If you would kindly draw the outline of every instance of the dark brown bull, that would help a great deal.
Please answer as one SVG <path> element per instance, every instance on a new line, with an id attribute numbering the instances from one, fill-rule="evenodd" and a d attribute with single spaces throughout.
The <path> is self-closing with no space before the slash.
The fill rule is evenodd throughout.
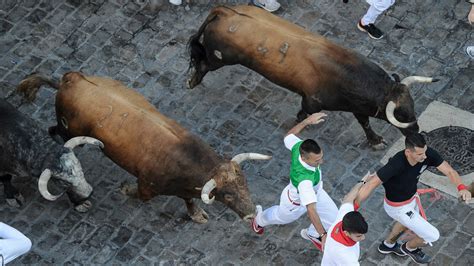
<path id="1" fill-rule="evenodd" d="M 324 110 L 352 112 L 364 130 L 370 145 L 377 149 L 385 148 L 383 138 L 374 133 L 369 124 L 369 116 L 388 121 L 400 129 L 403 134 L 419 130 L 416 120 L 413 101 L 408 90 L 410 85 L 415 82 L 435 82 L 432 78 L 414 76 L 405 78 L 402 82 L 395 81 L 381 68 L 362 55 L 333 43 L 323 37 L 310 32 L 259 8 L 249 6 L 219 7 L 213 9 L 196 34 L 189 39 L 189 47 L 191 58 L 191 66 L 195 70 L 188 84 L 191 89 L 199 84 L 207 72 L 215 70 L 226 65 L 241 64 L 261 74 L 269 80 L 302 96 L 302 110 L 297 114 L 300 121 L 309 114 Z"/>
<path id="2" fill-rule="evenodd" d="M 20 207 L 23 203 L 24 199 L 18 190 L 11 183 L 12 178 L 27 176 L 39 176 L 38 186 L 40 192 L 43 197 L 49 200 L 56 200 L 60 196 L 54 196 L 49 193 L 47 189 L 47 184 L 51 177 L 60 181 L 62 187 L 66 188 L 66 192 L 70 199 L 75 205 L 75 209 L 80 212 L 87 210 L 91 203 L 88 199 L 92 192 L 92 187 L 87 183 L 80 163 L 73 151 L 75 146 L 88 143 L 103 147 L 103 144 L 98 140 L 87 137 L 76 137 L 68 141 L 63 145 L 59 145 L 50 138 L 47 132 L 40 127 L 39 124 L 23 114 L 5 100 L 0 98 L 0 182 L 3 183 L 6 200 L 9 205 L 13 207 Z"/>
<path id="3" fill-rule="evenodd" d="M 126 87 L 120 82 L 105 78 L 86 76 L 76 72 L 71 72 L 64 75 L 59 85 L 52 81 L 37 75 L 33 75 L 21 82 L 19 88 L 31 101 L 41 85 L 48 84 L 58 90 L 56 97 L 56 112 L 58 125 L 49 130 L 67 139 L 74 136 L 85 135 L 99 139 L 105 144 L 104 153 L 112 160 L 137 178 L 137 187 L 127 188 L 128 194 L 137 194 L 140 199 L 146 201 L 158 195 L 175 195 L 185 200 L 189 215 L 195 222 L 204 223 L 209 217 L 204 211 L 194 204 L 192 198 L 201 198 L 207 205 L 215 199 L 222 202 L 237 213 L 242 218 L 246 220 L 251 219 L 255 213 L 255 206 L 252 202 L 248 189 L 246 180 L 238 164 L 247 159 L 270 159 L 270 156 L 255 154 L 239 154 L 229 161 L 219 157 L 211 147 L 175 122 L 160 113 L 140 94 Z"/>

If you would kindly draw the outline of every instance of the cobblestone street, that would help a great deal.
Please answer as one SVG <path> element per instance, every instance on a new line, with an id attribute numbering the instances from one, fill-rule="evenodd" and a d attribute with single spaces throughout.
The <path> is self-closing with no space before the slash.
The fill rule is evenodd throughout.
<path id="1" fill-rule="evenodd" d="M 36 72 L 59 79 L 67 71 L 81 71 L 88 75 L 105 76 L 119 80 L 144 95 L 161 112 L 206 141 L 221 155 L 229 159 L 240 152 L 255 152 L 274 155 L 270 161 L 246 161 L 242 166 L 254 202 L 266 208 L 278 203 L 281 191 L 289 181 L 290 154 L 283 145 L 283 137 L 295 122 L 301 99 L 299 95 L 273 84 L 257 73 L 239 65 L 227 66 L 206 75 L 202 83 L 192 90 L 187 89 L 189 57 L 186 46 L 189 37 L 195 33 L 217 1 L 189 1 L 180 6 L 173 6 L 163 0 L 88 0 L 41 0 L 0 0 L 0 97 L 5 98 L 22 112 L 40 123 L 44 130 L 56 124 L 54 88 L 43 87 L 34 103 L 24 103 L 14 91 L 17 84 L 28 74 Z M 84 169 L 84 175 L 95 190 L 91 198 L 93 206 L 88 213 L 76 212 L 66 195 L 55 202 L 46 201 L 39 193 L 36 178 L 17 178 L 14 183 L 22 192 L 26 202 L 19 210 L 11 207 L 4 202 L 3 186 L 0 187 L 0 221 L 14 226 L 33 241 L 33 249 L 10 264 L 138 265 L 320 265 L 322 254 L 308 241 L 301 238 L 299 231 L 310 223 L 306 215 L 294 223 L 282 226 L 268 226 L 263 236 L 257 236 L 239 216 L 219 202 L 209 205 L 196 201 L 210 215 L 208 224 L 196 224 L 188 217 L 184 201 L 176 197 L 159 196 L 145 203 L 122 194 L 119 189 L 122 182 L 135 182 L 135 178 L 116 165 L 97 148 L 86 146 L 75 150 Z M 471 5 L 462 0 L 399 0 L 379 18 L 377 24 L 386 34 L 382 40 L 373 40 L 357 29 L 357 22 L 369 7 L 365 1 L 309 0 L 280 0 L 282 7 L 275 14 L 366 56 L 390 73 L 397 73 L 402 77 L 413 75 L 430 76 L 441 79 L 438 83 L 413 85 L 411 92 L 418 117 L 432 101 L 439 101 L 469 112 L 474 113 L 474 62 L 465 52 L 466 46 L 474 44 L 474 26 L 468 23 L 467 14 Z M 306 128 L 301 136 L 317 139 L 324 151 L 323 177 L 325 189 L 339 206 L 342 198 L 367 171 L 376 171 L 386 150 L 374 151 L 369 146 L 362 128 L 351 113 L 327 112 L 328 116 L 322 124 Z M 462 204 L 452 196 L 443 193 L 440 200 L 422 196 L 429 221 L 440 230 L 441 238 L 425 251 L 434 258 L 432 265 L 474 265 L 474 205 Z M 379 187 L 360 210 L 369 223 L 369 231 L 361 245 L 361 265 L 415 265 L 409 258 L 379 254 L 377 247 L 389 231 L 393 222 L 383 209 L 383 188 Z M 389 147 L 403 135 L 395 127 L 384 121 L 371 119 L 374 131 L 384 137 Z M 235 6 L 249 1 L 226 1 Z"/>

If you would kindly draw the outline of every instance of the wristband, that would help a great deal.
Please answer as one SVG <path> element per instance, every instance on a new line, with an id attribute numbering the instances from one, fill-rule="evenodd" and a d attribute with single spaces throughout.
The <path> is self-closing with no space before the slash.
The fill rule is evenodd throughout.
<path id="1" fill-rule="evenodd" d="M 354 202 L 354 211 L 357 211 L 360 207 L 360 206 L 355 200 Z"/>
<path id="2" fill-rule="evenodd" d="M 467 190 L 467 186 L 463 185 L 465 184 L 461 184 L 457 186 L 457 190 L 459 191 L 463 190 Z"/>
<path id="3" fill-rule="evenodd" d="M 326 234 L 327 236 L 327 234 L 326 230 L 324 233 L 320 234 L 319 238 L 322 239 Z"/>

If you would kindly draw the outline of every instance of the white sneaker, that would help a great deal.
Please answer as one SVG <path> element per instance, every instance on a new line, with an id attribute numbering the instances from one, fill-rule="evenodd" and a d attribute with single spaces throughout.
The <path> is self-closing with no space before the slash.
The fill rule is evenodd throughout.
<path id="1" fill-rule="evenodd" d="M 169 4 L 170 3 L 174 5 L 181 5 L 182 4 L 182 0 L 169 0 Z"/>
<path id="2" fill-rule="evenodd" d="M 466 49 L 467 54 L 472 58 L 470 59 L 474 59 L 474 46 L 468 46 Z"/>
<path id="3" fill-rule="evenodd" d="M 273 12 L 279 9 L 280 7 L 280 3 L 275 0 L 251 0 L 251 4 L 253 4 L 253 5 L 264 9 L 270 12 Z"/>
<path id="4" fill-rule="evenodd" d="M 302 229 L 300 232 L 301 237 L 304 239 L 311 241 L 314 246 L 321 251 L 322 251 L 322 244 L 320 239 L 319 238 L 319 237 L 312 236 L 308 234 L 308 230 L 305 228 L 306 229 Z"/>

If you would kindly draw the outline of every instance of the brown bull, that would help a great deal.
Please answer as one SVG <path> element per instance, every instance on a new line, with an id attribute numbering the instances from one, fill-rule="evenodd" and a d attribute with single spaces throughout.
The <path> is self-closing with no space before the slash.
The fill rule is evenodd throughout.
<path id="1" fill-rule="evenodd" d="M 302 110 L 297 114 L 300 121 L 309 114 L 324 110 L 352 112 L 364 130 L 370 145 L 376 149 L 385 148 L 383 139 L 372 130 L 369 123 L 369 116 L 389 121 L 405 134 L 419 130 L 416 120 L 413 101 L 408 90 L 410 84 L 417 82 L 430 82 L 437 81 L 430 78 L 413 76 L 405 78 L 401 83 L 397 80 L 393 80 L 385 71 L 362 55 L 331 42 L 323 37 L 310 32 L 259 8 L 248 6 L 238 6 L 234 7 L 218 7 L 213 9 L 196 34 L 189 39 L 189 48 L 191 56 L 191 66 L 195 70 L 188 84 L 191 89 L 199 84 L 208 71 L 212 71 L 226 65 L 241 64 L 261 74 L 269 80 L 302 96 Z"/>
<path id="2" fill-rule="evenodd" d="M 21 83 L 18 89 L 25 94 L 27 99 L 33 100 L 40 85 L 47 84 L 57 89 L 56 104 L 57 126 L 50 129 L 50 133 L 57 133 L 65 139 L 81 135 L 92 136 L 104 142 L 104 153 L 117 164 L 138 178 L 136 187 L 129 189 L 128 194 L 137 194 L 140 199 L 146 201 L 158 195 L 174 195 L 184 199 L 190 216 L 195 222 L 204 223 L 209 217 L 204 211 L 194 204 L 192 198 L 201 198 L 207 205 L 215 199 L 222 202 L 237 213 L 243 219 L 251 219 L 255 212 L 255 206 L 252 202 L 245 178 L 239 165 L 245 159 L 270 159 L 270 156 L 255 154 L 239 154 L 230 161 L 225 160 L 217 155 L 208 144 L 190 133 L 174 121 L 161 114 L 140 94 L 126 87 L 118 81 L 98 77 L 86 76 L 76 72 L 71 72 L 64 75 L 59 85 L 52 81 L 37 75 L 30 76 Z"/>

